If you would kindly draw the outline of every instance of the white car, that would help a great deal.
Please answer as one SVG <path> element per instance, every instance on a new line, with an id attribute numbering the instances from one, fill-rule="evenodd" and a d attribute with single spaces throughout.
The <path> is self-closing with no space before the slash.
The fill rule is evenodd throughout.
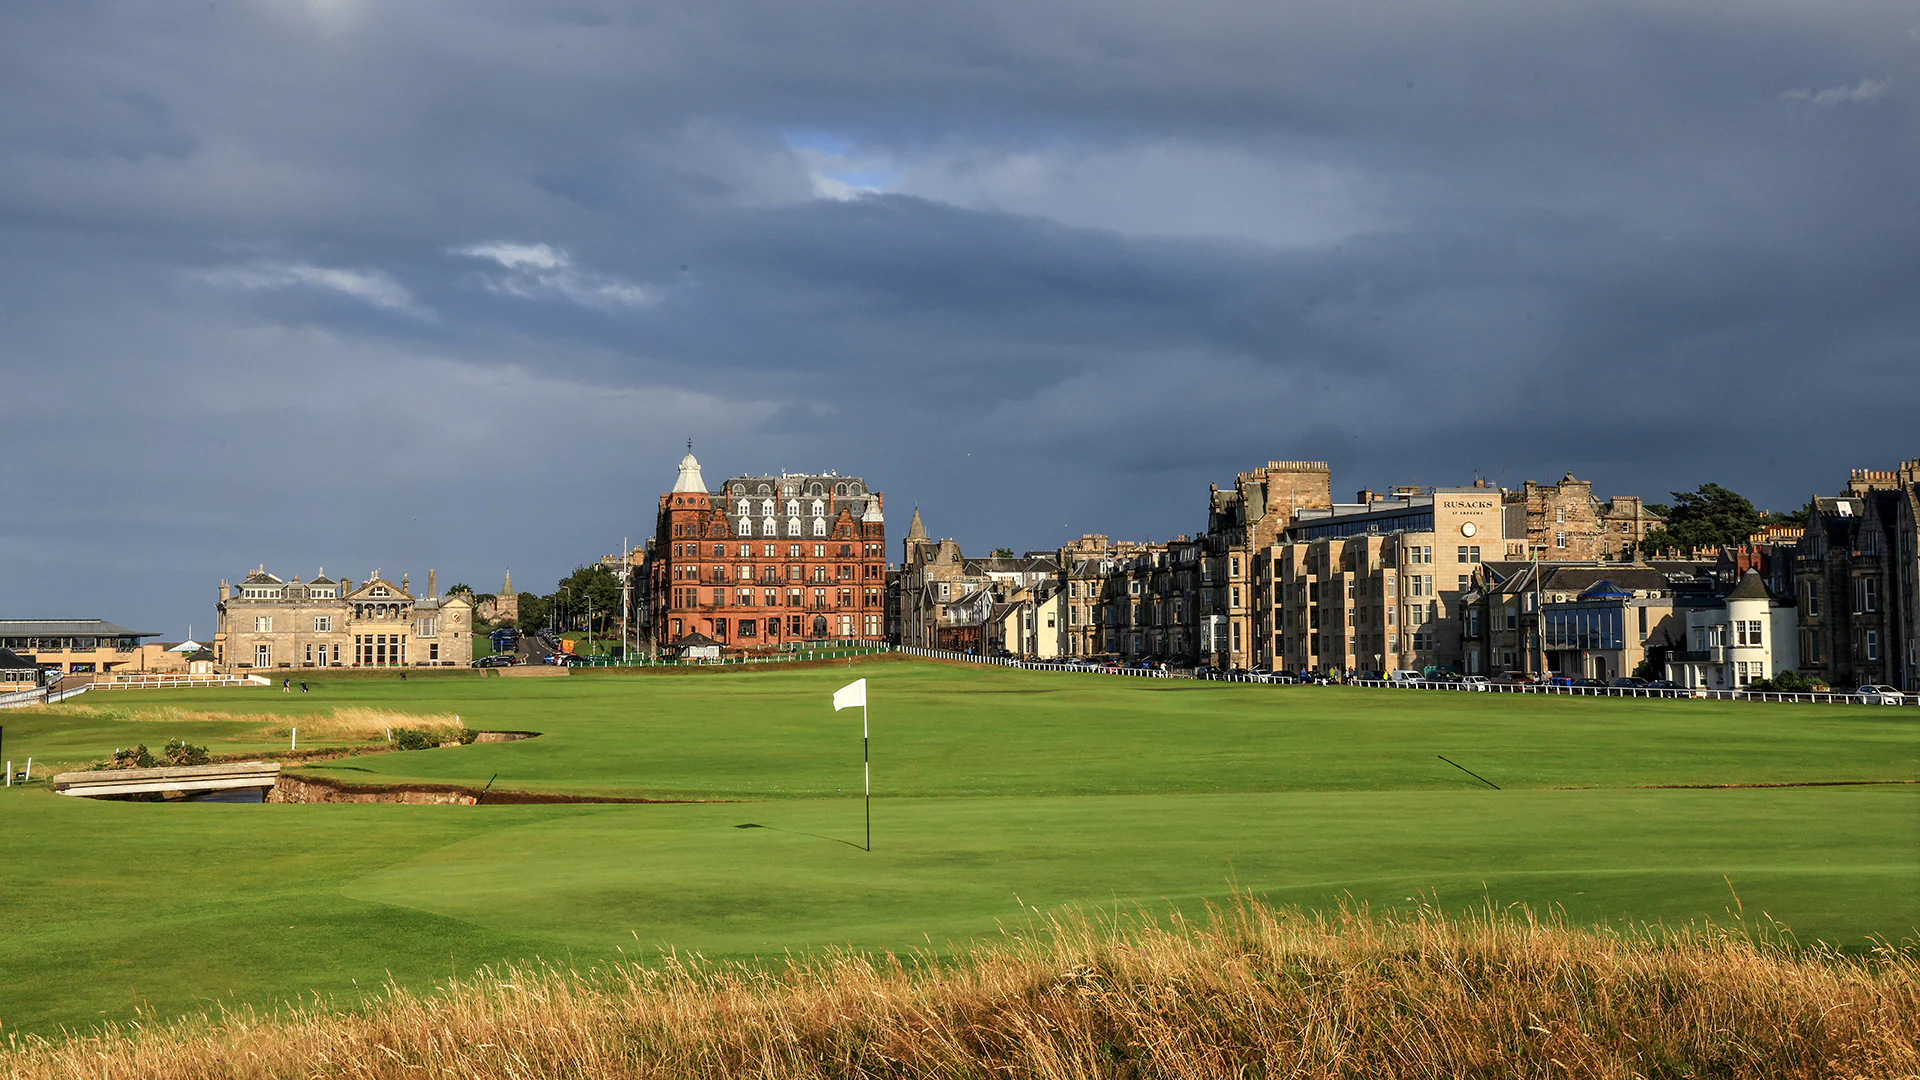
<path id="1" fill-rule="evenodd" d="M 1387 673 L 1387 682 L 1392 685 L 1401 686 L 1408 686 L 1415 685 L 1423 681 L 1423 677 L 1420 672 L 1411 670 L 1395 670 Z"/>
<path id="2" fill-rule="evenodd" d="M 1491 682 L 1489 678 L 1484 676 L 1473 675 L 1462 678 L 1462 690 L 1484 692 L 1491 692 Z"/>
<path id="3" fill-rule="evenodd" d="M 1905 695 L 1894 687 L 1883 685 L 1861 685 L 1856 692 L 1862 704 L 1875 704 L 1899 706 L 1905 704 Z"/>

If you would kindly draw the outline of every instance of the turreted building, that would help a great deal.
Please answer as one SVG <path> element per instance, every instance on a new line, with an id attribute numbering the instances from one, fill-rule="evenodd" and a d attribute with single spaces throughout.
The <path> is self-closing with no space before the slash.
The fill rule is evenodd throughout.
<path id="1" fill-rule="evenodd" d="M 655 535 L 642 560 L 648 616 L 641 620 L 660 649 L 697 634 L 731 649 L 751 649 L 830 640 L 884 641 L 888 636 L 883 498 L 860 478 L 830 472 L 735 476 L 709 492 L 699 463 L 689 447 L 671 491 L 659 497 Z"/>

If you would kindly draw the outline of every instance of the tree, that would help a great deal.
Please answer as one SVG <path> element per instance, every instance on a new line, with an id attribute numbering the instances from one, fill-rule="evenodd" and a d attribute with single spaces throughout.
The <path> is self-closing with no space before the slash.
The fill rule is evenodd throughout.
<path id="1" fill-rule="evenodd" d="M 1794 525 L 1805 527 L 1813 518 L 1816 507 L 1815 501 L 1810 499 L 1806 504 L 1797 510 L 1781 512 L 1768 512 L 1766 517 L 1768 524 Z"/>
<path id="2" fill-rule="evenodd" d="M 555 590 L 562 608 L 561 615 L 568 626 L 584 626 L 590 610 L 595 627 L 606 627 L 608 619 L 619 614 L 621 595 L 619 576 L 606 566 L 597 564 L 578 568 L 559 584 L 564 595 Z"/>
<path id="3" fill-rule="evenodd" d="M 474 595 L 473 589 L 467 583 L 457 583 L 446 589 L 446 597 L 451 597 L 458 594 L 465 594 L 471 599 Z"/>
<path id="4" fill-rule="evenodd" d="M 1704 483 L 1694 492 L 1672 492 L 1674 503 L 1666 505 L 1654 504 L 1647 508 L 1666 518 L 1666 524 L 1649 532 L 1639 546 L 1647 557 L 1670 551 L 1683 552 L 1742 544 L 1768 520 L 1747 498 L 1718 484 Z"/>
<path id="5" fill-rule="evenodd" d="M 520 592 L 518 596 L 518 626 L 523 631 L 532 631 L 546 628 L 553 607 L 553 599 L 529 592 Z"/>
<path id="6" fill-rule="evenodd" d="M 996 558 L 1015 558 L 1015 552 L 1010 547 L 995 547 L 991 553 L 991 557 Z"/>

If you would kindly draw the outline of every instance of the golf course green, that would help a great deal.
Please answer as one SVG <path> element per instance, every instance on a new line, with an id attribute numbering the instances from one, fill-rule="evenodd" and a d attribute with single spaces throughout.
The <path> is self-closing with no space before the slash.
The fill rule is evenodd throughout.
<path id="1" fill-rule="evenodd" d="M 0 792 L 0 1032 L 39 1032 L 319 994 L 346 1005 L 390 979 L 415 988 L 501 960 L 539 958 L 576 964 L 669 951 L 741 960 L 834 945 L 937 951 L 1065 906 L 1198 907 L 1244 890 L 1289 905 L 1525 904 L 1593 924 L 1731 922 L 1853 949 L 1913 944 L 1920 918 L 1920 709 L 1491 695 L 1132 679 L 876 658 L 849 666 L 693 672 L 579 671 L 567 679 L 320 677 L 306 696 L 269 690 L 94 692 L 63 708 L 2 712 L 5 758 L 75 768 L 124 746 L 183 738 L 224 754 L 285 749 L 285 723 L 347 707 L 460 717 L 467 728 L 540 732 L 536 739 L 338 758 L 288 769 L 349 784 L 455 784 L 500 791 L 673 800 L 659 803 L 474 806 L 157 804 L 66 799 L 37 783 Z M 859 676 L 869 678 L 874 786 L 872 852 L 863 849 L 860 715 L 831 710 L 832 690 Z"/>

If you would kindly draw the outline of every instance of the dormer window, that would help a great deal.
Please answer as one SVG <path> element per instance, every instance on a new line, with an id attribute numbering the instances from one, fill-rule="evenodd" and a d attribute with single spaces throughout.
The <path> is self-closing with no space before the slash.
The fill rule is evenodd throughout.
<path id="1" fill-rule="evenodd" d="M 817 517 L 824 515 L 824 504 L 820 499 L 815 499 L 811 505 L 811 516 Z"/>

